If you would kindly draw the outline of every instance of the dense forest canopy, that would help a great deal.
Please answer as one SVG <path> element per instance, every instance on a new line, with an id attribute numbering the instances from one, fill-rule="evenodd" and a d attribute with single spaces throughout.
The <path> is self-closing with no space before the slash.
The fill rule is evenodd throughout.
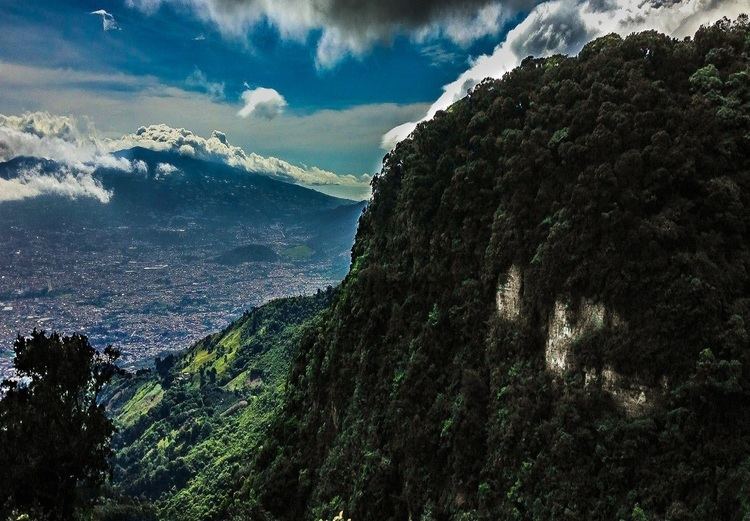
<path id="1" fill-rule="evenodd" d="M 747 18 L 700 29 L 693 39 L 676 40 L 654 32 L 601 38 L 588 44 L 577 57 L 529 58 L 501 80 L 486 80 L 465 98 L 420 127 L 386 157 L 382 174 L 374 182 L 374 198 L 360 221 L 352 268 L 331 308 L 302 341 L 288 385 L 283 409 L 246 477 L 233 509 L 238 518 L 317 519 L 343 510 L 354 519 L 598 519 L 741 520 L 750 514 L 750 381 L 748 239 L 750 220 L 750 34 Z M 559 309 L 563 321 L 600 320 L 600 325 L 580 329 L 557 372 L 550 369 L 549 353 Z M 514 318 L 498 313 L 498 287 L 506 288 L 512 272 L 519 283 Z M 632 408 L 620 407 L 637 391 Z"/>

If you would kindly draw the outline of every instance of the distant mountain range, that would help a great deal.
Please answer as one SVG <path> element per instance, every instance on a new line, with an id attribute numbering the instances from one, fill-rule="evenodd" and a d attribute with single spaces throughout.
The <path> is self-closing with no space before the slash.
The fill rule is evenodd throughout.
<path id="1" fill-rule="evenodd" d="M 313 190 L 267 177 L 261 173 L 253 174 L 226 164 L 193 158 L 173 152 L 152 150 L 140 147 L 115 152 L 113 156 L 148 166 L 148 171 L 125 172 L 110 168 L 98 168 L 93 176 L 101 182 L 104 188 L 114 192 L 113 202 L 120 208 L 130 210 L 151 210 L 163 213 L 186 210 L 190 212 L 210 212 L 215 215 L 239 216 L 245 218 L 249 216 L 260 217 L 273 221 L 296 218 L 297 213 L 307 213 L 353 204 L 349 200 L 332 197 Z M 0 164 L 0 178 L 11 179 L 17 176 L 19 172 L 35 168 L 41 174 L 58 172 L 61 165 L 52 160 L 28 157 L 18 157 Z"/>
<path id="2" fill-rule="evenodd" d="M 339 255 L 343 247 L 346 254 L 353 240 L 357 220 L 366 203 L 336 198 L 313 190 L 260 175 L 255 175 L 222 163 L 205 161 L 170 152 L 161 152 L 138 147 L 118 152 L 113 155 L 147 167 L 140 171 L 128 172 L 110 168 L 99 168 L 92 175 L 112 197 L 108 203 L 82 198 L 75 200 L 52 195 L 0 204 L 0 217 L 13 214 L 29 223 L 46 226 L 70 225 L 78 221 L 85 221 L 90 225 L 117 226 L 137 224 L 148 227 L 180 226 L 193 222 L 220 234 L 230 225 L 241 223 L 251 224 L 255 227 L 280 226 L 310 246 L 320 256 Z M 19 157 L 0 164 L 0 178 L 12 179 L 24 171 L 35 170 L 37 175 L 54 174 L 61 169 L 57 162 L 41 158 Z"/>

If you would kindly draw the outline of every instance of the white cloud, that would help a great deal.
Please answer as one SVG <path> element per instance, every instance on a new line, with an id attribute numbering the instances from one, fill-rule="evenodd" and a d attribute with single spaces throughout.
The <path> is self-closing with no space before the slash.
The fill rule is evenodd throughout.
<path id="1" fill-rule="evenodd" d="M 81 140 L 81 133 L 79 129 L 78 123 L 74 118 L 65 116 L 53 116 L 48 113 L 39 112 L 37 113 L 27 113 L 21 116 L 8 116 L 0 115 L 0 126 L 15 129 L 28 134 L 41 138 L 47 137 L 52 138 L 57 138 L 66 142 L 75 142 Z"/>
<path id="2" fill-rule="evenodd" d="M 104 31 L 117 30 L 121 29 L 117 22 L 112 14 L 103 9 L 98 9 L 100 10 L 93 11 L 89 14 L 101 16 L 102 20 L 103 29 Z"/>
<path id="3" fill-rule="evenodd" d="M 237 115 L 243 118 L 252 117 L 256 117 L 269 120 L 273 119 L 282 113 L 287 104 L 283 96 L 275 89 L 261 87 L 254 89 L 248 89 L 243 92 L 241 97 L 245 105 L 238 111 Z"/>
<path id="4" fill-rule="evenodd" d="M 11 179 L 0 179 L 0 202 L 16 201 L 46 195 L 55 195 L 75 199 L 83 197 L 95 199 L 102 203 L 109 203 L 112 193 L 103 188 L 101 184 L 89 174 L 82 172 L 76 172 L 66 168 L 62 168 L 56 173 L 43 172 L 37 168 L 21 171 L 18 176 Z"/>
<path id="5" fill-rule="evenodd" d="M 157 177 L 164 177 L 179 171 L 179 169 L 173 165 L 169 163 L 163 162 L 157 163 L 156 169 Z"/>
<path id="6" fill-rule="evenodd" d="M 338 175 L 316 167 L 298 166 L 274 157 L 266 157 L 253 153 L 247 153 L 241 148 L 228 143 L 226 135 L 219 131 L 213 131 L 211 137 L 205 138 L 183 128 L 173 128 L 163 123 L 139 128 L 135 133 L 126 135 L 121 138 L 107 141 L 107 147 L 112 151 L 128 149 L 138 146 L 157 151 L 169 151 L 191 156 L 206 160 L 221 162 L 244 170 L 250 173 L 269 175 L 286 181 L 309 186 L 335 186 L 362 188 L 369 187 L 370 176 Z"/>
<path id="7" fill-rule="evenodd" d="M 86 197 L 93 198 L 103 203 L 109 202 L 111 195 L 92 175 L 96 168 L 108 168 L 131 172 L 134 166 L 126 159 L 115 157 L 102 147 L 91 125 L 80 125 L 73 117 L 57 116 L 42 112 L 12 116 L 0 115 L 0 163 L 19 157 L 30 157 L 50 159 L 56 162 L 56 171 L 43 170 L 39 167 L 23 170 L 11 179 L 0 179 L 0 202 L 25 199 L 45 195 L 57 195 L 71 198 Z"/>
<path id="8" fill-rule="evenodd" d="M 222 82 L 213 82 L 209 81 L 205 74 L 198 68 L 196 67 L 192 73 L 186 78 L 186 85 L 199 88 L 207 94 L 213 99 L 218 100 L 224 99 L 225 95 L 225 84 Z"/>
<path id="9" fill-rule="evenodd" d="M 734 18 L 749 9 L 746 0 L 678 0 L 666 2 L 650 2 L 642 0 L 609 0 L 605 2 L 598 0 L 556 0 L 542 3 L 533 9 L 523 21 L 507 34 L 506 39 L 495 48 L 492 54 L 480 56 L 473 61 L 471 67 L 452 82 L 443 87 L 443 94 L 434 102 L 421 121 L 429 120 L 440 110 L 444 110 L 467 94 L 469 90 L 485 78 L 498 78 L 518 65 L 527 55 L 548 56 L 556 53 L 575 54 L 591 39 L 614 32 L 623 35 L 648 29 L 653 29 L 678 37 L 691 35 L 703 24 L 711 23 L 724 16 Z M 382 148 L 388 150 L 411 133 L 419 121 L 405 123 L 392 129 L 383 136 Z"/>
<path id="10" fill-rule="evenodd" d="M 133 170 L 136 173 L 144 175 L 148 173 L 148 166 L 146 162 L 142 160 L 136 160 L 132 162 Z"/>
<path id="11" fill-rule="evenodd" d="M 24 156 L 50 159 L 79 171 L 91 173 L 94 169 L 101 167 L 132 171 L 132 166 L 128 160 L 112 156 L 109 152 L 103 149 L 94 134 L 89 134 L 94 130 L 90 125 L 83 131 L 79 128 L 78 123 L 74 118 L 65 116 L 56 116 L 45 112 L 25 113 L 20 116 L 7 116 L 0 114 L 0 161 L 7 161 L 14 158 Z"/>

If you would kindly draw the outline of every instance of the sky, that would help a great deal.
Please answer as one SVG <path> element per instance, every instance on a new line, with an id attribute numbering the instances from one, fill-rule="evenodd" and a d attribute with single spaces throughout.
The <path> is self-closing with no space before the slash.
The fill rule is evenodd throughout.
<path id="1" fill-rule="evenodd" d="M 95 156 L 136 144 L 173 149 L 248 168 L 266 167 L 291 181 L 354 199 L 367 196 L 370 176 L 379 170 L 382 156 L 399 140 L 408 136 L 416 123 L 449 106 L 485 77 L 499 77 L 527 55 L 574 54 L 590 39 L 612 32 L 623 34 L 653 28 L 681 38 L 725 15 L 733 19 L 748 6 L 744 0 L 113 0 L 0 0 L 0 115 L 0 160 L 14 156 L 18 142 L 41 150 L 53 143 L 51 156 L 60 151 L 60 139 Z"/>

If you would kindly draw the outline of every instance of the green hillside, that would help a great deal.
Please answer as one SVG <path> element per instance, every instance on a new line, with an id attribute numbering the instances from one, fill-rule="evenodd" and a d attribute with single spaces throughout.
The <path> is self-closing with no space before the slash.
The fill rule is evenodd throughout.
<path id="1" fill-rule="evenodd" d="M 276 300 L 249 312 L 220 333 L 205 338 L 183 354 L 158 361 L 156 370 L 121 382 L 110 393 L 110 411 L 119 430 L 115 445 L 116 452 L 114 484 L 120 492 L 154 503 L 159 519 L 213 519 L 232 504 L 236 477 L 247 465 L 263 440 L 262 433 L 278 407 L 291 361 L 305 326 L 330 302 L 334 291 L 330 289 L 313 296 Z"/>

